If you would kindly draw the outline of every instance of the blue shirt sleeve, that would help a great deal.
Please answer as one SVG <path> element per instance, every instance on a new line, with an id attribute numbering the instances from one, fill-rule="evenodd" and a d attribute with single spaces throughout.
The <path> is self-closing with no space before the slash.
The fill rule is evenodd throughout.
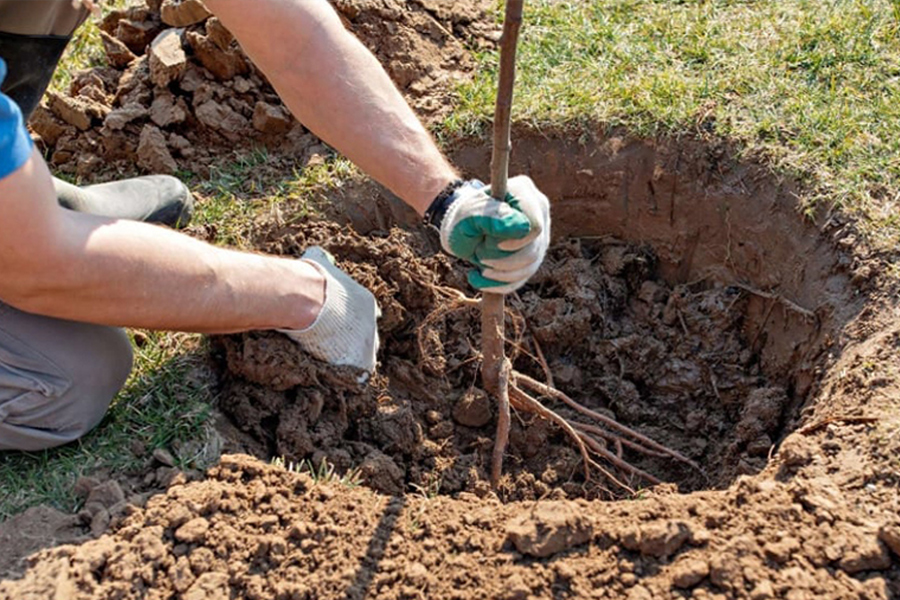
<path id="1" fill-rule="evenodd" d="M 33 142 L 24 125 L 22 114 L 17 104 L 0 91 L 0 179 L 4 178 L 18 169 L 27 161 L 31 154 Z M 0 85 L 4 81 L 7 71 L 5 62 L 0 58 Z"/>

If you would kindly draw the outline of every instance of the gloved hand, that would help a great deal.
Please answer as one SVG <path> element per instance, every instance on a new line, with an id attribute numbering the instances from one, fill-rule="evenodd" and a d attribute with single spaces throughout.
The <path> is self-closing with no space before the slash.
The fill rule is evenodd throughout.
<path id="1" fill-rule="evenodd" d="M 322 309 L 313 324 L 302 330 L 278 330 L 296 341 L 308 352 L 317 358 L 335 365 L 350 365 L 365 370 L 370 374 L 374 372 L 379 341 L 376 320 L 382 315 L 373 294 L 335 266 L 333 257 L 321 247 L 311 247 L 300 257 L 315 265 L 326 278 L 325 299 Z"/>
<path id="2" fill-rule="evenodd" d="M 483 291 L 505 294 L 518 289 L 538 270 L 544 258 L 550 239 L 549 200 L 526 175 L 509 179 L 507 199 L 501 203 L 490 196 L 490 190 L 477 180 L 466 182 L 453 193 L 439 226 L 442 247 L 448 252 L 479 267 L 469 272 L 468 279 L 472 286 Z"/>

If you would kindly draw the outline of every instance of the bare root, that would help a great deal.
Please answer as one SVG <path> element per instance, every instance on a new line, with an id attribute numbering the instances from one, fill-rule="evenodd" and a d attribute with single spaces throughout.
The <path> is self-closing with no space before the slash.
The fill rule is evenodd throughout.
<path id="1" fill-rule="evenodd" d="M 591 410 L 574 401 L 562 392 L 515 371 L 504 373 L 504 384 L 508 385 L 509 404 L 518 411 L 535 414 L 556 424 L 568 435 L 582 455 L 586 479 L 590 480 L 593 473 L 597 473 L 618 488 L 633 495 L 636 489 L 624 482 L 594 457 L 612 465 L 615 469 L 631 478 L 653 485 L 661 483 L 658 478 L 631 464 L 623 456 L 623 448 L 652 457 L 672 458 L 702 472 L 698 464 L 679 453 L 625 426 L 606 416 Z M 523 390 L 520 385 L 547 397 L 559 400 L 580 413 L 590 417 L 606 427 L 570 421 L 547 407 Z M 507 419 L 505 427 L 498 424 L 498 438 L 495 445 L 493 457 L 492 482 L 496 489 L 502 464 L 502 453 L 506 446 L 509 426 Z M 505 432 L 502 443 L 499 434 L 502 428 Z M 610 445 L 616 450 L 611 452 Z"/>
<path id="2" fill-rule="evenodd" d="M 769 299 L 782 304 L 787 309 L 811 321 L 818 323 L 819 320 L 815 312 L 805 308 L 778 293 L 768 292 L 740 283 L 735 283 L 734 286 L 748 293 L 765 299 Z"/>
<path id="3" fill-rule="evenodd" d="M 586 479 L 590 480 L 593 474 L 598 474 L 617 488 L 629 494 L 635 494 L 634 486 L 625 481 L 634 480 L 653 485 L 660 483 L 659 479 L 628 462 L 624 457 L 624 450 L 656 458 L 669 458 L 687 465 L 705 475 L 698 464 L 680 453 L 620 423 L 610 417 L 585 407 L 554 387 L 552 373 L 540 347 L 534 339 L 535 359 L 541 367 L 550 384 L 543 383 L 512 369 L 510 358 L 501 354 L 498 358 L 502 362 L 498 380 L 491 391 L 498 403 L 498 421 L 491 463 L 491 484 L 497 490 L 502 474 L 503 459 L 508 443 L 511 422 L 510 407 L 524 413 L 535 414 L 552 422 L 561 428 L 577 447 L 582 457 Z M 425 356 L 426 332 L 441 320 L 458 311 L 478 308 L 482 303 L 451 288 L 429 285 L 438 295 L 448 301 L 426 317 L 417 330 L 420 352 Z M 528 392 L 558 401 L 592 421 L 588 423 L 569 420 L 543 404 Z M 504 313 L 513 325 L 514 340 L 505 340 L 515 349 L 522 350 L 519 344 L 523 333 L 522 316 L 504 306 Z M 503 336 L 496 323 L 481 331 L 486 337 Z M 613 469 L 605 468 L 603 464 L 611 465 Z"/>
<path id="4" fill-rule="evenodd" d="M 510 423 L 510 404 L 521 410 L 537 414 L 559 425 L 575 442 L 582 454 L 586 476 L 589 480 L 592 470 L 598 471 L 617 486 L 633 494 L 634 490 L 590 457 L 592 453 L 608 461 L 621 471 L 654 484 L 660 482 L 651 475 L 627 463 L 622 457 L 622 446 L 656 456 L 669 456 L 699 469 L 697 465 L 677 452 L 577 403 L 553 387 L 553 377 L 536 339 L 535 349 L 550 386 L 545 385 L 512 370 L 511 363 L 504 353 L 504 322 L 506 313 L 503 295 L 485 292 L 482 299 L 482 377 L 485 389 L 496 397 L 499 411 L 498 426 L 492 458 L 491 484 L 497 489 L 502 472 L 503 456 L 508 442 Z M 510 113 L 514 80 L 516 45 L 523 12 L 523 0 L 507 0 L 501 41 L 499 79 L 494 120 L 491 186 L 494 196 L 502 200 L 506 197 L 510 144 Z M 614 432 L 587 425 L 578 426 L 546 407 L 522 389 L 519 384 L 541 394 L 561 401 L 577 411 L 598 421 Z M 617 453 L 609 452 L 607 442 L 614 443 Z M 518 347 L 522 339 L 515 339 L 513 346 Z"/>
<path id="5" fill-rule="evenodd" d="M 573 440 L 580 450 L 585 463 L 585 474 L 586 478 L 590 478 L 590 470 L 588 465 L 590 461 L 589 452 L 582 440 L 581 437 L 568 421 L 553 411 L 545 407 L 538 401 L 516 386 L 512 386 L 510 393 L 510 399 L 512 404 L 519 410 L 526 412 L 537 414 L 559 425 Z"/>
<path id="6" fill-rule="evenodd" d="M 648 449 L 669 457 L 688 465 L 697 470 L 702 471 L 699 465 L 682 454 L 659 443 L 619 423 L 613 419 L 585 407 L 558 390 L 517 372 L 513 374 L 515 383 L 524 385 L 541 394 L 559 400 L 580 413 L 593 419 L 622 434 L 622 436 L 611 433 L 605 434 L 610 438 L 625 442 L 629 437 L 643 446 L 636 445 L 632 447 L 645 454 L 649 454 Z"/>

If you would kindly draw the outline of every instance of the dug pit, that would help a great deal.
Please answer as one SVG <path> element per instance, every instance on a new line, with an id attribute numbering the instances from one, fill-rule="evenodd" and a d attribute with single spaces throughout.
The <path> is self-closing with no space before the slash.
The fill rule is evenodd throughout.
<path id="1" fill-rule="evenodd" d="M 518 131 L 512 173 L 529 173 L 552 201 L 554 243 L 540 272 L 507 303 L 508 351 L 517 370 L 553 385 L 581 404 L 634 429 L 694 461 L 699 468 L 610 442 L 609 449 L 631 464 L 683 491 L 728 487 L 738 475 L 760 472 L 781 440 L 794 429 L 835 331 L 854 314 L 849 261 L 797 212 L 792 189 L 755 168 L 732 161 L 727 148 L 607 137 L 587 144 L 568 141 L 565 136 Z M 326 247 L 343 267 L 375 294 L 382 308 L 380 368 L 366 386 L 356 384 L 357 373 L 326 367 L 307 356 L 283 335 L 257 332 L 218 338 L 212 347 L 222 372 L 220 406 L 253 441 L 248 447 L 262 458 L 333 465 L 341 473 L 357 470 L 368 486 L 393 495 L 422 489 L 430 494 L 487 493 L 496 408 L 481 384 L 479 307 L 466 299 L 465 267 L 442 254 L 437 241 L 399 201 L 365 183 L 343 187 L 332 203 L 329 217 L 264 227 L 256 243 L 259 250 L 297 256 L 311 244 Z M 599 476 L 586 481 L 580 453 L 561 429 L 541 418 L 520 414 L 514 417 L 501 496 L 510 501 L 554 496 L 616 498 L 622 491 Z M 484 177 L 490 150 L 479 143 L 459 144 L 453 159 L 472 175 Z M 545 404 L 575 423 L 586 419 L 546 398 Z M 638 476 L 617 473 L 633 490 L 649 484 Z"/>

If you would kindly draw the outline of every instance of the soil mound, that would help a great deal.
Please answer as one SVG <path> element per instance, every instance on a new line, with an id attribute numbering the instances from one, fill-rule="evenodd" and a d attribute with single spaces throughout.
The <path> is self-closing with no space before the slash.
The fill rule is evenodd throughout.
<path id="1" fill-rule="evenodd" d="M 229 31 L 196 0 L 172 1 L 148 0 L 147 5 L 112 11 L 100 23 L 108 66 L 97 67 L 75 75 L 67 94 L 49 93 L 29 122 L 51 164 L 59 171 L 92 178 L 108 173 L 129 173 L 137 166 L 150 173 L 173 173 L 181 169 L 205 175 L 209 162 L 240 148 L 265 147 L 305 163 L 320 142 L 292 117 L 262 73 L 248 59 Z M 484 2 L 423 2 L 343 0 L 334 2 L 344 22 L 377 55 L 405 97 L 423 118 L 435 118 L 447 111 L 453 80 L 471 71 L 475 65 L 466 48 L 491 44 L 492 29 L 484 25 Z"/>
<path id="2" fill-rule="evenodd" d="M 22 581 L 0 583 L 0 598 L 136 599 L 141 598 L 243 598 L 260 600 L 298 598 L 502 598 L 753 598 L 885 599 L 898 590 L 897 553 L 900 549 L 900 526 L 896 520 L 859 523 L 833 483 L 822 479 L 797 479 L 788 484 L 743 480 L 725 493 L 705 492 L 683 497 L 661 487 L 635 502 L 599 503 L 566 500 L 502 504 L 492 499 L 379 495 L 363 487 L 324 483 L 242 455 L 225 456 L 204 482 L 176 483 L 126 518 L 116 532 L 78 546 L 64 546 L 38 553 Z"/>

